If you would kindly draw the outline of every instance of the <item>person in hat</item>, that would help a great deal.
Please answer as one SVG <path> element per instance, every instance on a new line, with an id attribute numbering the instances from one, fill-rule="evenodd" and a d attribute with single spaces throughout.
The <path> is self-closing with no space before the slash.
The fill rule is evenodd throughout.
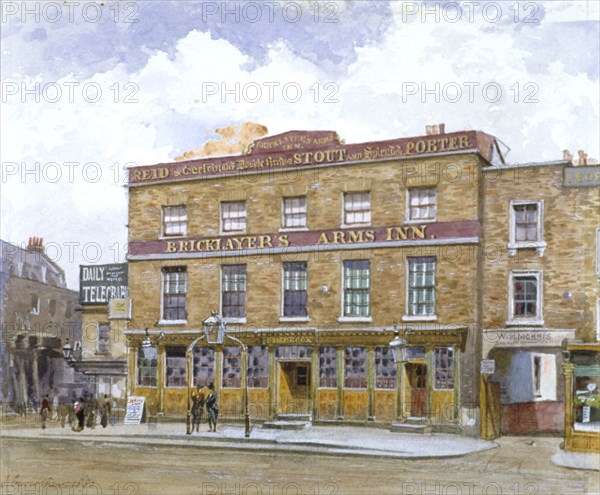
<path id="1" fill-rule="evenodd" d="M 218 415 L 218 401 L 217 396 L 214 389 L 214 385 L 212 383 L 208 386 L 209 390 L 208 395 L 206 399 L 206 408 L 208 413 L 209 431 L 216 432 L 217 419 Z"/>

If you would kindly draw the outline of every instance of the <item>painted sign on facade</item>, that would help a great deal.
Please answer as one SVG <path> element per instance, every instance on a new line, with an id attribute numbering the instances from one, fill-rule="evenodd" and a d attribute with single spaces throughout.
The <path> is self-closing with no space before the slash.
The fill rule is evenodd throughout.
<path id="1" fill-rule="evenodd" d="M 108 304 L 109 300 L 127 298 L 128 294 L 128 272 L 126 263 L 119 264 L 80 266 L 80 302 L 82 305 L 103 304 Z"/>

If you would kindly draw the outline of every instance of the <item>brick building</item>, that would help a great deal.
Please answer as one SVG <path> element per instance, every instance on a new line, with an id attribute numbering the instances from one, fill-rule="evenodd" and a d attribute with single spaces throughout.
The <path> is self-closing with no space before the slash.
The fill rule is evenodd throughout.
<path id="1" fill-rule="evenodd" d="M 202 331 L 202 323 L 215 309 L 227 323 L 227 331 L 248 345 L 247 354 L 234 345 L 208 346 L 200 340 L 189 359 L 190 382 L 204 386 L 215 382 L 224 416 L 239 416 L 246 381 L 251 417 L 265 421 L 290 412 L 309 415 L 314 421 L 383 422 L 413 431 L 455 431 L 473 435 L 480 434 L 480 387 L 503 380 L 505 365 L 498 362 L 497 373 L 485 382 L 480 379 L 480 359 L 505 348 L 488 344 L 492 332 L 507 327 L 511 277 L 531 276 L 512 271 L 516 259 L 529 251 L 509 237 L 509 209 L 536 201 L 547 193 L 542 187 L 532 196 L 526 184 L 514 182 L 514 195 L 491 177 L 506 168 L 497 139 L 477 130 L 445 134 L 443 126 L 432 126 L 425 136 L 350 145 L 341 142 L 333 131 L 291 132 L 256 140 L 246 154 L 132 168 L 129 183 L 129 294 L 132 301 L 132 318 L 125 333 L 129 341 L 129 391 L 146 397 L 149 411 L 184 415 L 187 408 L 186 348 Z M 561 255 L 554 224 L 544 231 L 545 255 L 544 261 Z M 396 364 L 389 347 L 395 324 L 407 344 Z M 582 325 L 578 315 L 589 314 L 589 308 L 571 316 L 567 327 L 587 334 L 589 324 Z M 558 288 L 547 291 L 543 303 L 562 304 L 556 298 Z M 579 189 L 564 190 L 579 210 Z M 499 263 L 489 259 L 490 245 L 498 244 Z M 567 169 L 569 162 L 534 170 Z M 520 308 L 513 318 L 522 327 Z M 583 239 L 572 239 L 583 250 Z M 589 299 L 596 288 L 585 289 Z"/>
<path id="2" fill-rule="evenodd" d="M 0 401 L 20 409 L 24 405 L 39 403 L 46 393 L 70 401 L 72 394 L 80 394 L 91 386 L 84 376 L 69 369 L 65 364 L 62 352 L 63 343 L 67 337 L 73 342 L 81 340 L 81 319 L 78 310 L 78 294 L 66 287 L 64 271 L 45 253 L 42 239 L 33 237 L 29 241 L 26 249 L 1 240 L 0 314 L 2 323 L 0 339 Z"/>
<path id="3" fill-rule="evenodd" d="M 564 428 L 565 400 L 565 383 L 563 373 L 563 352 L 570 342 L 598 343 L 598 303 L 600 296 L 598 248 L 598 234 L 600 226 L 600 167 L 587 165 L 585 157 L 581 155 L 574 165 L 567 151 L 562 161 L 484 168 L 484 254 L 482 284 L 484 297 L 482 358 L 495 360 L 496 370 L 489 380 L 495 393 L 500 396 L 500 433 L 526 434 L 539 432 L 560 433 Z"/>

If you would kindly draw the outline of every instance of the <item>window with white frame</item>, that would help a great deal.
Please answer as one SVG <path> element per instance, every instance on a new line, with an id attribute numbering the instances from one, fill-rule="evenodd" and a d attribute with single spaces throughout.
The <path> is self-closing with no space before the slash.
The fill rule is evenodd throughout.
<path id="1" fill-rule="evenodd" d="M 246 265 L 223 265 L 221 269 L 222 271 L 222 282 L 221 286 L 222 290 L 222 313 L 223 317 L 232 318 L 246 318 Z"/>
<path id="2" fill-rule="evenodd" d="M 542 271 L 514 271 L 510 273 L 509 288 L 509 324 L 542 324 Z"/>
<path id="3" fill-rule="evenodd" d="M 409 221 L 430 222 L 436 220 L 437 208 L 437 188 L 414 188 L 408 190 L 408 212 L 407 217 Z"/>
<path id="4" fill-rule="evenodd" d="M 345 260 L 343 266 L 343 317 L 370 317 L 370 260 Z"/>
<path id="5" fill-rule="evenodd" d="M 247 221 L 246 202 L 244 201 L 237 201 L 233 202 L 221 202 L 221 233 L 245 233 Z"/>
<path id="6" fill-rule="evenodd" d="M 307 200 L 306 196 L 300 196 L 296 197 L 291 197 L 283 198 L 282 215 L 282 227 L 285 229 L 301 229 L 307 227 Z"/>
<path id="7" fill-rule="evenodd" d="M 544 241 L 543 234 L 543 201 L 528 201 L 514 200 L 510 202 L 510 223 L 509 242 L 508 247 L 510 256 L 516 255 L 516 249 L 531 248 L 536 248 L 540 256 L 543 255 L 547 245 Z"/>
<path id="8" fill-rule="evenodd" d="M 165 356 L 166 364 L 165 368 L 166 378 L 166 387 L 186 387 L 186 346 L 168 346 L 165 350 Z"/>
<path id="9" fill-rule="evenodd" d="M 110 335 L 110 323 L 99 323 L 97 327 L 96 353 L 100 354 L 104 354 L 109 352 L 110 348 L 110 341 L 109 343 Z"/>
<path id="10" fill-rule="evenodd" d="M 176 206 L 162 206 L 163 220 L 162 226 L 163 230 L 162 234 L 166 237 L 171 236 L 185 236 L 187 233 L 187 206 L 183 205 Z"/>
<path id="11" fill-rule="evenodd" d="M 307 262 L 288 262 L 283 264 L 283 317 L 305 317 L 308 315 L 307 310 Z"/>
<path id="12" fill-rule="evenodd" d="M 344 226 L 363 225 L 370 225 L 371 221 L 371 205 L 370 192 L 348 192 L 344 194 L 344 202 L 343 222 Z"/>
<path id="13" fill-rule="evenodd" d="M 436 269 L 436 257 L 415 257 L 413 258 L 408 258 L 408 278 L 407 303 L 408 317 L 422 318 L 423 317 L 435 317 L 436 313 L 435 304 L 435 299 L 436 279 L 435 275 Z"/>
<path id="14" fill-rule="evenodd" d="M 137 385 L 143 387 L 157 387 L 157 348 L 153 347 L 145 348 L 141 347 L 138 348 L 137 371 Z"/>
<path id="15" fill-rule="evenodd" d="M 186 307 L 187 275 L 187 267 L 166 267 L 162 269 L 163 277 L 163 304 L 162 319 L 165 321 L 184 321 L 187 317 Z"/>
<path id="16" fill-rule="evenodd" d="M 449 390 L 454 389 L 454 349 L 451 347 L 438 347 L 434 349 L 434 389 L 441 390 Z"/>

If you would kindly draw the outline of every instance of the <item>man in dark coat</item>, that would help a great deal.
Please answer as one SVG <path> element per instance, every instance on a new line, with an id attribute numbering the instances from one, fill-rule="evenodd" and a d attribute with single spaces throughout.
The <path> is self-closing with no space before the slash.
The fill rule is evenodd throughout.
<path id="1" fill-rule="evenodd" d="M 209 430 L 210 431 L 216 432 L 217 419 L 218 415 L 218 403 L 217 396 L 214 389 L 214 385 L 211 383 L 208 388 L 209 388 L 209 393 L 206 399 L 206 406 L 208 414 Z"/>
<path id="2" fill-rule="evenodd" d="M 51 409 L 49 397 L 47 394 L 42 400 L 40 410 L 42 429 L 46 429 L 46 422 L 49 417 L 51 417 Z"/>

